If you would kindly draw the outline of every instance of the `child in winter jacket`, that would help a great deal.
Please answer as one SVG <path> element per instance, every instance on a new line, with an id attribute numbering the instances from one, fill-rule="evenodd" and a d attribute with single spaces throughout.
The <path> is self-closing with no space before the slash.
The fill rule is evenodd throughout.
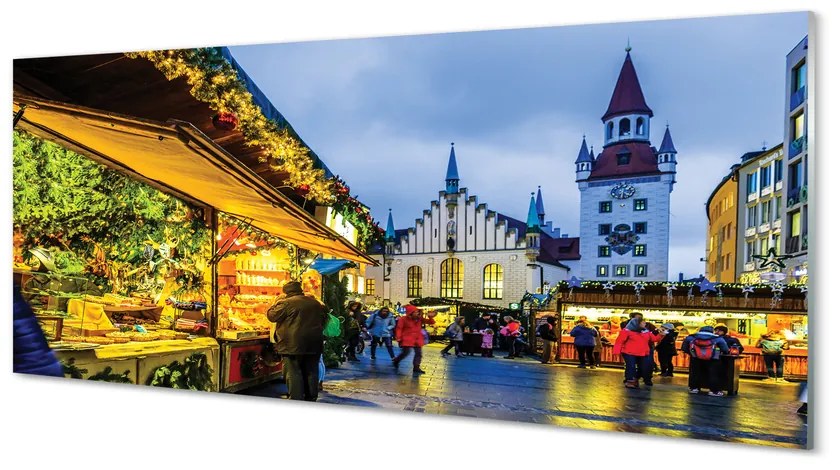
<path id="1" fill-rule="evenodd" d="M 639 388 L 638 377 L 643 377 L 646 385 L 653 386 L 650 380 L 652 369 L 652 365 L 648 359 L 650 352 L 650 343 L 660 341 L 661 336 L 652 332 L 645 330 L 646 322 L 637 318 L 632 318 L 618 335 L 613 348 L 614 354 L 623 356 L 625 364 L 625 372 L 624 385 L 629 388 Z"/>
<path id="2" fill-rule="evenodd" d="M 486 328 L 482 333 L 482 343 L 481 348 L 483 357 L 493 357 L 493 351 L 494 331 L 490 328 Z"/>

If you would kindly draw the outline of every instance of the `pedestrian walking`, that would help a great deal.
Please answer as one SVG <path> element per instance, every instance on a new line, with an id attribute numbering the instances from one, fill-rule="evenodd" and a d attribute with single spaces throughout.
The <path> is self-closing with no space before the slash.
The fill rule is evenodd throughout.
<path id="1" fill-rule="evenodd" d="M 290 398 L 295 400 L 317 401 L 319 385 L 319 363 L 323 348 L 324 337 L 323 331 L 328 319 L 325 306 L 313 297 L 304 295 L 300 281 L 292 281 L 283 286 L 284 298 L 277 301 L 266 312 L 268 320 L 275 323 L 275 331 L 276 351 L 283 356 L 283 366 Z"/>
<path id="2" fill-rule="evenodd" d="M 703 326 L 696 333 L 685 338 L 682 344 L 682 351 L 690 355 L 689 370 L 689 393 L 694 394 L 699 393 L 703 383 L 707 383 L 709 390 L 708 395 L 719 397 L 724 395 L 721 389 L 722 367 L 720 358 L 721 354 L 729 354 L 729 348 L 724 339 L 714 334 L 713 328 L 709 326 Z"/>
<path id="3" fill-rule="evenodd" d="M 376 360 L 376 347 L 384 344 L 392 361 L 395 357 L 393 348 L 392 339 L 396 325 L 396 321 L 394 316 L 388 307 L 383 307 L 369 316 L 366 323 L 366 327 L 371 335 L 371 346 L 370 348 L 371 360 Z"/>
<path id="4" fill-rule="evenodd" d="M 463 342 L 463 328 L 465 324 L 465 319 L 462 315 L 455 319 L 453 323 L 449 325 L 444 334 L 445 337 L 449 339 L 449 343 L 441 352 L 441 356 L 447 356 L 451 354 L 448 351 L 454 347 L 456 353 L 456 357 L 463 357 L 461 350 L 461 345 Z"/>
<path id="5" fill-rule="evenodd" d="M 546 319 L 546 322 L 539 327 L 537 332 L 543 342 L 543 349 L 541 361 L 544 364 L 551 364 L 555 363 L 554 358 L 556 354 L 556 350 L 558 338 L 555 327 L 556 323 L 556 317 L 551 316 Z"/>
<path id="6" fill-rule="evenodd" d="M 362 327 L 358 320 L 361 311 L 362 305 L 360 302 L 353 301 L 348 304 L 347 309 L 344 315 L 344 329 L 346 345 L 346 351 L 348 362 L 360 362 L 356 355 L 356 350 L 361 339 L 360 336 Z"/>
<path id="7" fill-rule="evenodd" d="M 522 357 L 519 343 L 516 341 L 522 334 L 520 330 L 521 324 L 510 316 L 505 316 L 504 319 L 506 323 L 501 329 L 499 334 L 507 339 L 509 352 L 508 356 L 505 356 L 506 359 L 512 359 L 516 357 Z"/>
<path id="8" fill-rule="evenodd" d="M 494 357 L 493 352 L 494 331 L 490 328 L 486 328 L 482 333 L 482 342 L 481 346 L 482 350 L 482 357 Z"/>
<path id="9" fill-rule="evenodd" d="M 31 307 L 23 297 L 19 282 L 20 275 L 14 274 L 13 290 L 13 372 L 58 377 L 64 377 L 62 366 L 49 346 L 42 329 Z"/>
<path id="10" fill-rule="evenodd" d="M 660 369 L 655 360 L 655 344 L 652 340 L 649 345 L 649 351 L 648 361 L 650 364 L 652 373 L 659 372 Z M 659 330 L 654 323 L 650 322 L 646 322 L 646 330 L 652 333 L 657 334 L 659 333 Z"/>
<path id="11" fill-rule="evenodd" d="M 422 351 L 425 342 L 423 325 L 427 324 L 431 325 L 435 323 L 433 318 L 436 314 L 431 312 L 428 317 L 422 315 L 421 311 L 414 305 L 409 304 L 405 306 L 405 315 L 398 321 L 395 331 L 395 338 L 398 342 L 401 349 L 400 354 L 392 360 L 394 368 L 398 369 L 400 363 L 412 350 L 414 351 L 413 366 L 413 372 L 416 374 L 423 374 L 426 372 L 421 369 Z"/>
<path id="12" fill-rule="evenodd" d="M 574 339 L 574 345 L 577 351 L 579 360 L 578 368 L 586 368 L 586 361 L 591 369 L 595 368 L 594 350 L 598 333 L 586 319 L 579 321 L 575 327 L 571 330 L 570 334 Z"/>
<path id="13" fill-rule="evenodd" d="M 756 345 L 760 350 L 765 363 L 768 376 L 764 381 L 784 382 L 784 360 L 783 351 L 789 349 L 788 341 L 785 338 L 778 330 L 772 330 L 761 336 Z"/>
<path id="14" fill-rule="evenodd" d="M 596 342 L 595 346 L 593 350 L 593 355 L 595 362 L 595 367 L 598 368 L 601 366 L 601 356 L 603 348 L 605 344 L 609 345 L 608 340 L 602 336 L 599 327 L 593 324 L 593 328 L 596 332 L 596 336 L 595 340 Z"/>
<path id="15" fill-rule="evenodd" d="M 658 355 L 661 371 L 660 376 L 665 377 L 673 377 L 673 358 L 677 355 L 676 344 L 676 340 L 678 333 L 675 329 L 673 323 L 665 323 L 662 327 L 662 338 L 655 348 Z"/>
<path id="16" fill-rule="evenodd" d="M 632 318 L 618 336 L 613 347 L 614 355 L 623 357 L 625 365 L 624 385 L 628 388 L 639 388 L 639 378 L 643 378 L 647 386 L 653 386 L 651 377 L 652 373 L 651 366 L 648 360 L 651 341 L 658 342 L 661 338 L 645 329 L 645 322 L 636 318 Z"/>

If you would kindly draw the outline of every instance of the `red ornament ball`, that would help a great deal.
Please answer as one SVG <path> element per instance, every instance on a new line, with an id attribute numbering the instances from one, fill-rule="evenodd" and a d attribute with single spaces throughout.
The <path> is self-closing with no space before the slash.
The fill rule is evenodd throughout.
<path id="1" fill-rule="evenodd" d="M 216 115 L 212 117 L 212 122 L 215 128 L 221 130 L 230 131 L 236 129 L 239 123 L 239 121 L 236 115 L 232 113 L 227 112 L 223 112 Z"/>
<path id="2" fill-rule="evenodd" d="M 302 184 L 295 190 L 297 194 L 301 195 L 301 196 L 305 195 L 309 193 L 311 188 L 308 184 Z"/>

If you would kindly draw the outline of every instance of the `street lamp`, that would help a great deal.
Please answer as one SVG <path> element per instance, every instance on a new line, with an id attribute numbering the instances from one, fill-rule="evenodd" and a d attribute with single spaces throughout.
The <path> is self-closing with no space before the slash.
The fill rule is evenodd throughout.
<path id="1" fill-rule="evenodd" d="M 542 265 L 533 263 L 529 263 L 525 265 L 528 267 L 535 268 L 539 268 L 540 270 L 540 292 L 538 293 L 542 294 L 544 285 L 544 269 Z"/>

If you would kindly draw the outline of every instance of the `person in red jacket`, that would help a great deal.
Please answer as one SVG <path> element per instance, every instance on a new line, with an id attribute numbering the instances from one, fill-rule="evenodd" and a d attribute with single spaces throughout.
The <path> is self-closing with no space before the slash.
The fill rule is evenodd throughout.
<path id="1" fill-rule="evenodd" d="M 623 356 L 625 366 L 625 372 L 624 385 L 629 388 L 639 388 L 638 377 L 644 377 L 646 385 L 652 386 L 652 382 L 647 379 L 651 374 L 651 364 L 647 359 L 650 354 L 650 342 L 658 342 L 662 337 L 658 334 L 645 330 L 646 322 L 634 317 L 627 324 L 625 328 L 621 330 L 614 344 L 614 354 Z"/>
<path id="2" fill-rule="evenodd" d="M 423 333 L 423 324 L 429 324 L 430 325 L 435 323 L 433 318 L 436 313 L 431 313 L 429 317 L 423 316 L 418 308 L 413 305 L 405 305 L 405 316 L 398 321 L 395 330 L 395 338 L 401 349 L 400 354 L 392 361 L 395 369 L 399 367 L 399 363 L 406 357 L 412 349 L 414 350 L 413 367 L 414 374 L 424 374 L 425 372 L 420 368 L 422 357 L 422 348 L 426 342 Z"/>

